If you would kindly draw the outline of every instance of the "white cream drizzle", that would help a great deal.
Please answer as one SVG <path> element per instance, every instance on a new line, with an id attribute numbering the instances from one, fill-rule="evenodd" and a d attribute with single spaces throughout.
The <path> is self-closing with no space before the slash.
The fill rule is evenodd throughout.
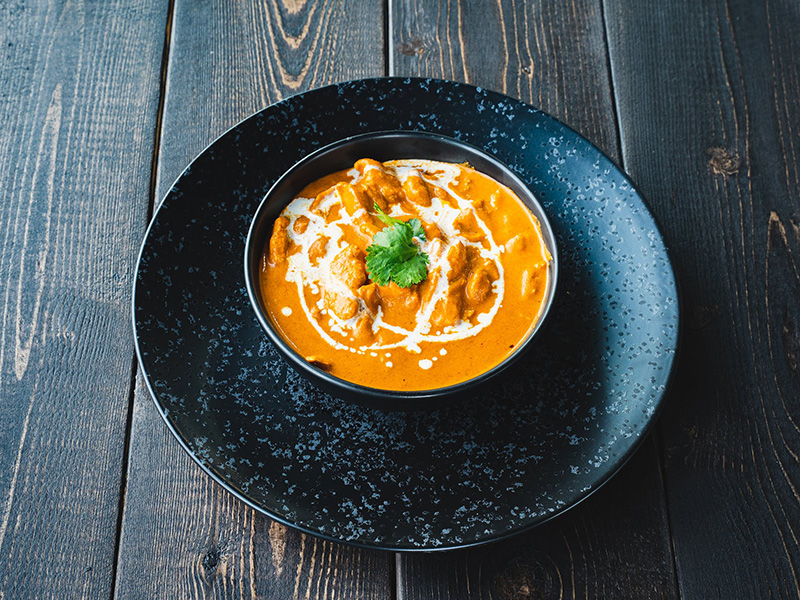
<path id="1" fill-rule="evenodd" d="M 453 191 L 461 171 L 459 166 L 427 160 L 404 160 L 380 167 L 369 164 L 363 173 L 378 168 L 404 182 L 411 174 L 423 178 L 429 185 L 442 188 L 456 201 L 457 208 L 445 204 L 436 195 L 431 195 L 431 206 L 416 206 L 422 221 L 436 224 L 447 240 L 435 239 L 420 243 L 420 247 L 429 257 L 428 274 L 438 270 L 439 276 L 432 295 L 417 314 L 414 329 L 409 330 L 386 321 L 381 307 L 373 316 L 372 331 L 376 333 L 383 328 L 404 337 L 400 341 L 354 348 L 333 338 L 314 317 L 306 298 L 306 288 L 317 298 L 316 309 L 327 317 L 327 323 L 331 331 L 349 339 L 361 315 L 368 310 L 360 298 L 332 273 L 331 263 L 344 246 L 342 225 L 348 225 L 358 232 L 358 219 L 366 212 L 359 208 L 352 216 L 346 211 L 335 188 L 318 205 L 323 212 L 336 205 L 340 206 L 338 218 L 328 224 L 322 216 L 309 211 L 314 198 L 295 198 L 281 214 L 289 219 L 288 237 L 300 250 L 289 255 L 286 280 L 295 284 L 305 316 L 324 340 L 334 348 L 362 354 L 402 347 L 417 354 L 421 352 L 420 344 L 426 342 L 444 343 L 472 337 L 491 324 L 503 301 L 505 286 L 501 256 L 505 248 L 496 244 L 490 230 L 476 212 L 471 202 Z M 448 249 L 460 242 L 463 246 L 475 248 L 481 257 L 494 263 L 499 275 L 492 285 L 494 301 L 489 310 L 475 316 L 476 324 L 463 320 L 438 332 L 431 333 L 431 317 L 438 302 L 446 296 L 448 289 L 450 266 L 446 258 Z M 331 311 L 325 311 L 322 288 L 358 301 L 360 311 L 352 318 L 343 320 Z M 454 221 L 464 212 L 470 213 L 485 237 L 484 243 L 470 241 L 462 236 Z M 314 266 L 309 259 L 308 249 L 322 235 L 329 240 L 324 254 Z M 301 215 L 309 219 L 308 227 L 301 234 L 294 231 L 295 222 Z M 389 215 L 396 217 L 409 217 L 398 204 L 393 204 Z M 358 169 L 347 171 L 351 183 L 357 182 L 364 176 Z M 421 359 L 419 365 L 425 370 L 432 366 L 432 361 Z M 447 354 L 443 348 L 440 355 Z"/>

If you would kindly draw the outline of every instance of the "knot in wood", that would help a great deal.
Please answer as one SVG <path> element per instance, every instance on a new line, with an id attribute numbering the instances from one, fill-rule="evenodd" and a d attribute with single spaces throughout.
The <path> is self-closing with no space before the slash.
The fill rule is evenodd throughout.
<path id="1" fill-rule="evenodd" d="M 215 571 L 220 561 L 222 550 L 215 545 L 211 547 L 207 553 L 203 557 L 201 561 L 203 567 L 206 572 L 211 572 Z"/>
<path id="2" fill-rule="evenodd" d="M 726 149 L 717 147 L 711 147 L 706 152 L 710 157 L 708 163 L 709 167 L 713 173 L 722 175 L 727 177 L 736 174 L 739 170 L 741 163 L 740 157 L 735 153 L 729 153 Z"/>
<path id="3" fill-rule="evenodd" d="M 398 44 L 397 49 L 399 53 L 405 56 L 413 56 L 422 54 L 425 50 L 422 40 L 418 37 L 414 37 L 409 41 Z"/>

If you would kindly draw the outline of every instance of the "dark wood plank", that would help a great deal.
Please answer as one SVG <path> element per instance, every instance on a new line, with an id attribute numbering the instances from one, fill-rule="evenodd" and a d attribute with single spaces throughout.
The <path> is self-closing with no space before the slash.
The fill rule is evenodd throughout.
<path id="1" fill-rule="evenodd" d="M 800 531 L 800 367 L 800 177 L 800 74 L 798 37 L 800 4 L 781 0 L 643 4 L 606 0 L 610 53 L 618 100 L 625 164 L 651 202 L 671 244 L 683 290 L 686 322 L 683 352 L 675 393 L 661 424 L 665 448 L 666 485 L 681 589 L 685 598 L 797 598 L 800 593 Z"/>
<path id="2" fill-rule="evenodd" d="M 579 131 L 614 159 L 618 158 L 617 136 L 613 112 L 600 2 L 591 0 L 571 0 L 564 2 L 505 0 L 489 3 L 458 1 L 393 0 L 391 66 L 393 75 L 426 76 L 466 82 L 501 92 L 530 103 L 557 117 Z"/>
<path id="3" fill-rule="evenodd" d="M 651 439 L 614 480 L 571 512 L 535 530 L 486 548 L 435 556 L 401 556 L 397 597 L 409 599 L 439 597 L 476 598 L 560 598 L 567 597 L 672 598 L 677 595 L 656 445 Z M 615 158 L 619 157 L 600 2 L 590 0 L 486 3 L 401 1 L 394 2 L 392 45 L 394 73 L 452 78 L 507 93 L 538 106 L 570 124 Z"/>
<path id="4" fill-rule="evenodd" d="M 390 598 L 395 563 L 392 554 L 362 551 L 298 534 L 254 512 L 209 480 L 173 440 L 141 382 L 135 396 L 127 490 L 119 557 L 117 598 L 135 598 Z M 335 81 L 384 74 L 383 11 L 373 2 L 353 0 L 342 2 L 230 2 L 223 0 L 198 3 L 176 0 L 158 171 L 157 198 L 161 198 L 189 161 L 222 132 L 246 116 L 287 95 Z"/>
<path id="5" fill-rule="evenodd" d="M 133 345 L 130 334 L 130 282 L 136 253 L 146 222 L 167 2 L 4 2 L 0 3 L 0 333 L 0 598 L 102 598 L 111 595 L 123 460 L 132 376 Z"/>
<path id="6" fill-rule="evenodd" d="M 119 558 L 116 598 L 233 598 L 259 599 L 310 598 L 341 598 L 390 599 L 394 564 L 391 553 L 363 551 L 300 534 L 252 510 L 208 478 L 179 446 L 156 411 L 140 376 L 137 382 L 125 509 Z"/>
<path id="7" fill-rule="evenodd" d="M 446 554 L 401 556 L 398 578 L 398 600 L 437 598 L 516 600 L 548 598 L 676 598 L 663 518 L 664 505 L 653 491 L 660 489 L 659 473 L 655 463 L 656 450 L 653 440 L 649 439 L 617 476 L 595 494 L 564 515 L 531 531 L 489 546 Z"/>

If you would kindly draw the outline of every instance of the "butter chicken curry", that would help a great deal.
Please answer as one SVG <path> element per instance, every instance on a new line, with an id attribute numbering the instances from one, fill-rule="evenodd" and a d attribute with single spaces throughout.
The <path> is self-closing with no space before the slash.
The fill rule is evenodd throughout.
<path id="1" fill-rule="evenodd" d="M 538 221 L 511 190 L 468 166 L 424 160 L 396 160 L 383 163 L 363 158 L 353 168 L 328 175 L 308 185 L 277 218 L 261 262 L 260 285 L 268 314 L 283 338 L 307 361 L 342 379 L 373 388 L 408 391 L 441 388 L 471 379 L 499 364 L 522 342 L 539 317 L 547 285 L 549 254 L 544 243 Z"/>

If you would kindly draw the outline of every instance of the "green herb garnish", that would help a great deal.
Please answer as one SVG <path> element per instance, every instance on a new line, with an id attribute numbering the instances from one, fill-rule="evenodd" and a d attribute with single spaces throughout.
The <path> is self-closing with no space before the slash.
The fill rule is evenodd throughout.
<path id="1" fill-rule="evenodd" d="M 400 287 L 407 288 L 424 280 L 427 276 L 428 256 L 413 243 L 413 237 L 426 242 L 426 237 L 420 221 L 416 218 L 404 222 L 386 215 L 375 203 L 374 208 L 378 214 L 378 218 L 388 226 L 373 235 L 372 244 L 367 248 L 366 267 L 371 278 L 379 285 L 388 285 L 392 280 Z"/>

